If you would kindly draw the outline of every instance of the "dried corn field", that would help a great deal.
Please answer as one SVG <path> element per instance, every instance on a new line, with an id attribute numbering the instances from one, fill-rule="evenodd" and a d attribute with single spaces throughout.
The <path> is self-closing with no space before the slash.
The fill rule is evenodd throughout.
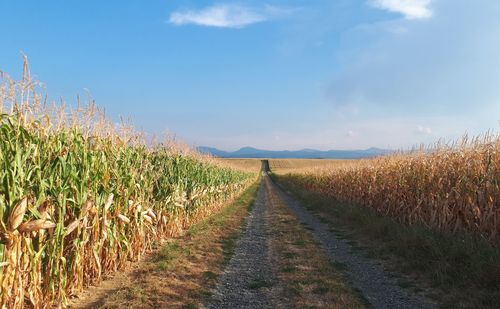
<path id="1" fill-rule="evenodd" d="M 37 82 L 31 79 L 26 62 L 22 81 L 14 81 L 2 72 L 0 87 L 0 286 L 2 308 L 65 306 L 69 298 L 87 286 L 98 282 L 104 275 L 117 271 L 128 261 L 137 261 L 159 239 L 179 234 L 192 224 L 215 212 L 252 182 L 256 174 L 235 170 L 168 143 L 158 143 L 153 147 L 129 125 L 115 126 L 92 102 L 85 107 L 65 108 L 63 104 L 49 105 Z"/>
<path id="2" fill-rule="evenodd" d="M 254 159 L 248 158 L 250 159 L 230 158 L 216 158 L 218 159 L 214 159 L 222 164 L 222 165 L 231 167 L 236 169 L 245 171 L 250 172 L 259 172 L 261 169 L 261 159 Z"/>
<path id="3" fill-rule="evenodd" d="M 382 215 L 392 217 L 405 224 L 422 224 L 431 228 L 447 232 L 472 232 L 483 236 L 491 241 L 498 241 L 500 234 L 500 136 L 487 136 L 470 140 L 465 137 L 461 143 L 456 143 L 451 146 L 442 145 L 430 150 L 355 161 L 335 167 L 320 168 L 313 172 L 303 173 L 292 172 L 279 178 L 299 185 L 309 191 L 321 194 L 343 202 L 353 203 L 372 208 Z"/>
<path id="4" fill-rule="evenodd" d="M 270 168 L 274 173 L 278 174 L 301 173 L 313 173 L 320 172 L 326 169 L 336 168 L 342 166 L 353 163 L 354 165 L 358 162 L 357 160 L 337 159 L 269 159 Z"/>

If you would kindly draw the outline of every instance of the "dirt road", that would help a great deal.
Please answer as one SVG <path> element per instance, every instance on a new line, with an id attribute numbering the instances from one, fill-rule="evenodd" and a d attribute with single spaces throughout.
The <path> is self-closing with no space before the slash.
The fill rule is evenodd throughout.
<path id="1" fill-rule="evenodd" d="M 367 305 L 376 308 L 433 308 L 434 305 L 421 296 L 412 293 L 399 286 L 396 279 L 386 273 L 380 263 L 355 253 L 347 242 L 339 238 L 333 233 L 328 225 L 322 222 L 276 185 L 268 176 L 269 166 L 268 161 L 263 161 L 263 180 L 243 234 L 237 244 L 235 253 L 221 277 L 208 308 L 299 308 L 307 305 L 300 298 L 306 297 L 323 286 L 329 285 L 325 293 L 317 293 L 315 306 L 327 308 L 363 307 Z M 289 253 L 284 250 L 295 251 L 295 262 L 302 265 L 291 265 L 305 273 L 290 276 L 280 270 L 280 266 Z M 303 241 L 308 247 L 301 251 L 297 241 L 287 240 L 294 234 L 306 233 L 312 241 Z M 327 266 L 311 265 L 314 257 L 320 262 L 326 260 Z M 342 265 L 344 276 L 339 276 L 335 265 Z M 307 282 L 316 282 L 317 287 L 310 289 L 306 286 Z M 293 224 L 301 226 L 292 231 L 286 229 Z M 288 215 L 294 218 L 285 221 L 281 218 Z M 352 286 L 358 291 L 358 295 L 351 289 L 344 286 Z M 316 256 L 307 256 L 311 251 L 315 251 Z M 298 285 L 294 285 L 293 278 L 297 278 Z M 296 286 L 301 287 L 291 291 Z M 341 286 L 341 289 L 332 287 Z"/>
<path id="2" fill-rule="evenodd" d="M 221 277 L 215 293 L 213 302 L 207 308 L 270 308 L 278 301 L 275 297 L 276 287 L 276 277 L 272 270 L 269 246 L 270 231 L 269 230 L 269 208 L 266 204 L 266 189 L 264 185 L 260 186 L 258 193 L 251 212 L 248 218 L 246 227 L 237 245 L 235 252 L 228 265 Z"/>

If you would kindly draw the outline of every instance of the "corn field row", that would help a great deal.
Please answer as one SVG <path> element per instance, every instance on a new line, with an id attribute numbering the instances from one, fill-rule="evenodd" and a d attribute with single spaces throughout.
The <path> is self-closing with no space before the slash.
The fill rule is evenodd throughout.
<path id="1" fill-rule="evenodd" d="M 90 284 L 98 282 L 104 275 L 119 270 L 128 261 L 136 261 L 160 239 L 177 235 L 193 223 L 219 210 L 224 203 L 239 193 L 252 181 L 254 174 L 241 172 L 218 165 L 195 154 L 188 154 L 172 145 L 162 144 L 147 147 L 142 136 L 128 126 L 115 127 L 94 104 L 69 110 L 60 104 L 49 106 L 40 92 L 39 85 L 31 80 L 26 62 L 22 81 L 14 82 L 4 73 L 0 87 L 0 294 L 2 308 L 66 306 L 69 298 Z"/>
<path id="2" fill-rule="evenodd" d="M 498 241 L 500 234 L 500 140 L 498 136 L 487 135 L 486 137 L 470 140 L 465 136 L 462 142 L 450 146 L 442 145 L 433 149 L 404 154 L 396 154 L 384 157 L 350 162 L 331 168 L 304 174 L 296 173 L 283 176 L 283 180 L 298 185 L 308 191 L 313 192 L 341 201 L 365 206 L 375 210 L 382 215 L 392 217 L 405 224 L 422 224 L 434 229 L 454 233 L 459 231 L 479 234 L 491 241 Z"/>

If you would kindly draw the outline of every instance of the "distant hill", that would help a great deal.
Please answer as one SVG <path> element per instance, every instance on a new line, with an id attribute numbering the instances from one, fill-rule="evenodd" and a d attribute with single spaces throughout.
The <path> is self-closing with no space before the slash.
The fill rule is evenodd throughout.
<path id="1" fill-rule="evenodd" d="M 332 150 L 324 151 L 312 149 L 305 149 L 293 151 L 285 150 L 281 151 L 263 150 L 250 147 L 244 147 L 236 151 L 232 152 L 223 151 L 216 148 L 208 147 L 198 147 L 198 151 L 218 157 L 225 158 L 298 158 L 311 159 L 315 158 L 334 159 L 355 159 L 372 157 L 387 154 L 391 152 L 390 150 L 375 148 L 371 148 L 364 150 Z"/>

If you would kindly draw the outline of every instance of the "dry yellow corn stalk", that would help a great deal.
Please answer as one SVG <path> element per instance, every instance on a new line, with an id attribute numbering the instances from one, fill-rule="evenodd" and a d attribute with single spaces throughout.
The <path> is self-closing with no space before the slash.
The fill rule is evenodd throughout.
<path id="1" fill-rule="evenodd" d="M 471 141 L 466 138 L 455 146 L 442 145 L 430 150 L 404 154 L 396 154 L 378 158 L 356 161 L 311 172 L 291 174 L 283 177 L 284 180 L 300 185 L 306 190 L 328 196 L 339 201 L 353 203 L 369 207 L 386 216 L 390 216 L 405 224 L 423 224 L 435 229 L 449 232 L 466 231 L 477 233 L 493 241 L 499 240 L 500 234 L 500 137 L 488 135 L 481 139 L 477 138 Z"/>

